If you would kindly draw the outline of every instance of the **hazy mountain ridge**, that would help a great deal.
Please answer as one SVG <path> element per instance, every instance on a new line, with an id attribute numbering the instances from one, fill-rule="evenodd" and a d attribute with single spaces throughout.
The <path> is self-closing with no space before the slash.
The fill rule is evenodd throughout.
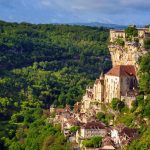
<path id="1" fill-rule="evenodd" d="M 78 25 L 85 26 L 98 27 L 103 27 L 110 28 L 119 29 L 123 29 L 127 27 L 126 25 L 110 24 L 108 23 L 92 22 L 90 23 L 71 23 L 68 25 Z"/>

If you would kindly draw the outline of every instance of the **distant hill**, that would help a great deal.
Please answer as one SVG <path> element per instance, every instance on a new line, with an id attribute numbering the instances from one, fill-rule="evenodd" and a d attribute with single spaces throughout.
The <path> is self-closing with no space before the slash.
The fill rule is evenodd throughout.
<path id="1" fill-rule="evenodd" d="M 122 25 L 112 24 L 102 23 L 96 22 L 93 22 L 89 23 L 70 23 L 70 25 L 78 25 L 85 26 L 98 27 L 103 27 L 110 28 L 119 29 L 123 29 L 127 27 L 128 26 Z"/>

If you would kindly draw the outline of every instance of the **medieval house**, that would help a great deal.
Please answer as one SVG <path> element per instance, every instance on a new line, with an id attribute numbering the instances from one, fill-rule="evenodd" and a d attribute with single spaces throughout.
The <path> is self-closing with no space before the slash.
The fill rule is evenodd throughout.
<path id="1" fill-rule="evenodd" d="M 105 137 L 107 134 L 107 130 L 106 125 L 101 122 L 97 121 L 91 121 L 93 122 L 88 122 L 85 124 L 81 126 L 80 133 L 80 137 L 84 139 L 86 139 L 94 136 L 98 136 Z"/>
<path id="2" fill-rule="evenodd" d="M 137 83 L 136 74 L 134 66 L 130 65 L 119 65 L 121 66 L 116 66 L 111 69 L 110 71 L 105 74 L 105 101 L 106 103 L 110 103 L 113 98 L 117 98 L 121 100 L 123 98 L 126 96 L 130 96 L 129 94 L 131 91 L 136 92 L 137 86 L 138 86 Z"/>

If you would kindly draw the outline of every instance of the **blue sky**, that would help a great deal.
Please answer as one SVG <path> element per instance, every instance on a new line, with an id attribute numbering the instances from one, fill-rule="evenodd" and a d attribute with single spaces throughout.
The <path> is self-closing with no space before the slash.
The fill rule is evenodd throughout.
<path id="1" fill-rule="evenodd" d="M 150 0 L 0 0 L 0 20 L 2 20 L 14 22 L 19 22 L 42 23 L 73 23 L 78 22 L 76 23 L 96 22 L 109 23 L 126 25 L 129 24 L 137 24 L 139 25 L 150 24 Z"/>

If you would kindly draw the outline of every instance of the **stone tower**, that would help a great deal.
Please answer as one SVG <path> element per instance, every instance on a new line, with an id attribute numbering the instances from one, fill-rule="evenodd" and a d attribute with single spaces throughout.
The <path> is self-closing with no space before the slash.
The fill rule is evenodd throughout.
<path id="1" fill-rule="evenodd" d="M 95 101 L 103 102 L 104 100 L 104 75 L 102 72 L 100 76 L 98 79 L 96 79 L 93 89 L 94 97 L 93 99 L 97 100 Z"/>

